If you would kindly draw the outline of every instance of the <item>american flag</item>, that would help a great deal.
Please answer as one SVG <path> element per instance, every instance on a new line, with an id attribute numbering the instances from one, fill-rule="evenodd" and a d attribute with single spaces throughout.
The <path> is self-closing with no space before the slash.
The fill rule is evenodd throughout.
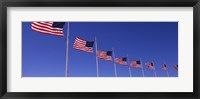
<path id="1" fill-rule="evenodd" d="M 126 61 L 127 61 L 127 58 L 125 57 L 123 58 L 115 58 L 115 63 L 122 65 L 128 65 Z"/>
<path id="2" fill-rule="evenodd" d="M 112 61 L 112 51 L 102 51 L 98 50 L 97 53 L 97 57 L 101 59 L 106 60 Z"/>
<path id="3" fill-rule="evenodd" d="M 155 70 L 155 69 L 152 62 L 148 62 L 144 64 L 150 69 L 153 70 Z"/>
<path id="4" fill-rule="evenodd" d="M 90 42 L 79 38 L 77 37 L 76 37 L 73 47 L 74 49 L 81 50 L 86 52 L 93 53 L 93 46 L 94 42 Z"/>
<path id="5" fill-rule="evenodd" d="M 165 70 L 166 72 L 167 68 L 166 64 L 162 64 L 162 70 Z"/>
<path id="6" fill-rule="evenodd" d="M 176 70 L 178 70 L 178 65 L 174 65 L 176 66 L 171 66 Z"/>
<path id="7" fill-rule="evenodd" d="M 131 61 L 130 66 L 132 68 L 141 68 L 141 63 L 138 59 L 137 61 L 133 60 L 135 61 Z"/>
<path id="8" fill-rule="evenodd" d="M 32 22 L 31 26 L 32 30 L 34 30 L 41 33 L 54 35 L 59 36 L 64 36 L 63 29 L 63 25 L 64 27 L 65 22 Z"/>

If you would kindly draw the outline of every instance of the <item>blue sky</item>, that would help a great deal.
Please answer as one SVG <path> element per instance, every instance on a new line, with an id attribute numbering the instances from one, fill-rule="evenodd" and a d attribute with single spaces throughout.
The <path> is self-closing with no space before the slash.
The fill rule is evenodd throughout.
<path id="1" fill-rule="evenodd" d="M 165 62 L 168 67 L 168 72 L 171 77 L 178 77 L 178 72 L 172 68 L 172 66 L 178 64 L 178 22 L 70 22 L 69 54 L 69 77 L 96 77 L 96 58 L 94 54 L 89 53 L 73 49 L 73 44 L 76 37 L 79 37 L 86 40 L 90 41 L 94 41 L 94 37 L 97 36 L 98 50 L 110 50 L 114 48 L 116 57 L 125 57 L 128 53 L 128 60 L 137 60 L 142 59 L 142 63 L 144 70 L 145 77 L 154 77 L 154 72 L 146 67 L 144 63 L 149 61 L 153 61 L 156 69 L 157 76 L 162 77 L 166 77 L 166 72 L 162 70 L 161 64 Z M 22 22 L 22 77 L 65 77 L 66 61 L 66 42 L 65 37 L 56 36 L 44 34 L 31 30 L 31 22 Z M 101 60 L 99 58 L 99 77 L 114 77 L 114 66 L 113 62 Z M 119 77 L 129 77 L 128 66 L 117 65 L 117 73 Z M 142 77 L 141 69 L 132 68 L 132 77 Z M 67 22 L 64 26 L 65 35 L 66 37 L 67 31 Z M 94 51 L 95 53 L 95 46 Z"/>

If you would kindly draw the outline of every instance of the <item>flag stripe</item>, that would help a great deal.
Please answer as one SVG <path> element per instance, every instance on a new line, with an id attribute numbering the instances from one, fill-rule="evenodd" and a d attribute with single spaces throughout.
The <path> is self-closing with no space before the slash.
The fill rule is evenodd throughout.
<path id="1" fill-rule="evenodd" d="M 178 66 L 171 66 L 176 70 L 178 70 Z"/>
<path id="2" fill-rule="evenodd" d="M 54 22 L 32 22 L 31 26 L 32 30 L 34 30 L 41 33 L 55 35 L 60 36 L 64 36 L 63 29 L 61 28 L 56 27 L 52 27 L 53 23 Z"/>
<path id="3" fill-rule="evenodd" d="M 35 25 L 40 27 L 47 28 L 51 30 L 63 31 L 62 30 L 64 29 L 60 28 L 52 27 L 53 23 L 49 24 L 46 24 L 46 25 L 43 23 L 37 22 L 33 22 L 32 25 Z"/>
<path id="4" fill-rule="evenodd" d="M 35 29 L 43 31 L 48 32 L 54 33 L 63 34 L 63 31 L 59 31 L 51 30 L 46 28 L 42 28 L 37 26 L 32 25 L 32 28 L 36 28 Z"/>
<path id="5" fill-rule="evenodd" d="M 60 36 L 65 36 L 62 34 L 54 33 L 50 32 L 37 29 L 33 27 L 32 28 L 32 29 L 38 32 L 40 32 L 46 34 L 50 34 Z"/>
<path id="6" fill-rule="evenodd" d="M 97 51 L 97 56 L 98 58 L 103 60 L 107 60 L 111 61 L 112 59 L 112 57 L 107 55 L 107 52 L 103 51 L 99 51 L 101 50 Z"/>
<path id="7" fill-rule="evenodd" d="M 60 32 L 61 33 L 64 31 L 61 29 L 56 29 L 49 27 L 45 27 L 33 24 L 32 23 L 32 27 L 36 27 L 36 28 L 48 31 Z"/>
<path id="8" fill-rule="evenodd" d="M 81 50 L 87 52 L 93 53 L 93 48 L 91 47 L 86 47 L 86 43 L 88 42 L 79 38 L 76 38 L 73 46 L 74 49 Z"/>
<path id="9" fill-rule="evenodd" d="M 94 52 L 90 49 L 84 48 L 72 47 L 75 49 L 84 51 L 92 53 Z"/>
<path id="10" fill-rule="evenodd" d="M 154 63 L 150 62 L 148 62 L 144 64 L 150 69 L 153 70 L 155 69 L 153 65 L 152 64 Z"/>
<path id="11" fill-rule="evenodd" d="M 121 58 L 115 58 L 115 63 L 122 65 L 128 65 L 126 61 L 122 61 L 124 60 Z"/>
<path id="12" fill-rule="evenodd" d="M 141 68 L 141 65 L 136 63 L 138 62 L 136 61 L 131 61 L 130 66 L 132 68 Z"/>
<path id="13" fill-rule="evenodd" d="M 162 64 L 162 70 L 166 70 L 165 71 L 167 70 L 166 64 Z"/>
<path id="14" fill-rule="evenodd" d="M 54 31 L 63 31 L 63 29 L 59 28 L 52 27 L 52 23 L 51 25 L 46 25 L 35 23 L 33 21 L 32 26 L 43 29 Z"/>

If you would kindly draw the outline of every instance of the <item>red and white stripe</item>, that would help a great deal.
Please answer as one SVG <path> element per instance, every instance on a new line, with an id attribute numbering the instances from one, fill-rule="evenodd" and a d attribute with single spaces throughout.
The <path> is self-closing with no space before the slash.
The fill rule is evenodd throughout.
<path id="1" fill-rule="evenodd" d="M 175 66 L 171 66 L 176 70 L 178 70 L 178 66 L 176 65 Z"/>
<path id="2" fill-rule="evenodd" d="M 75 42 L 73 46 L 74 49 L 81 50 L 87 52 L 93 53 L 93 48 L 91 47 L 86 47 L 86 43 L 87 41 L 81 39 L 76 37 Z"/>
<path id="3" fill-rule="evenodd" d="M 166 64 L 162 64 L 162 70 L 165 70 L 166 72 L 167 68 Z"/>
<path id="4" fill-rule="evenodd" d="M 53 23 L 54 22 L 32 22 L 31 27 L 32 29 L 36 31 L 41 33 L 55 35 L 60 36 L 64 36 L 63 29 L 62 28 L 58 28 L 52 27 Z"/>
<path id="5" fill-rule="evenodd" d="M 115 58 L 115 63 L 122 65 L 128 65 L 126 61 L 122 61 L 124 60 L 121 58 Z"/>
<path id="6" fill-rule="evenodd" d="M 153 70 L 155 70 L 154 66 L 150 63 L 152 62 L 148 62 L 144 64 L 150 69 Z"/>
<path id="7" fill-rule="evenodd" d="M 107 52 L 98 50 L 97 53 L 97 57 L 101 59 L 106 60 L 112 61 L 112 57 L 107 55 Z"/>
<path id="8" fill-rule="evenodd" d="M 138 62 L 136 61 L 131 61 L 130 66 L 132 68 L 141 68 L 141 65 L 136 63 Z"/>

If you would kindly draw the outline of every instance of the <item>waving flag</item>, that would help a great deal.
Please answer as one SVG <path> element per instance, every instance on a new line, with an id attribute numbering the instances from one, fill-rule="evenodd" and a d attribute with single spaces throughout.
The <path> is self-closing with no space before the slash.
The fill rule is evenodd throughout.
<path id="1" fill-rule="evenodd" d="M 166 72 L 167 68 L 166 64 L 162 64 L 162 70 L 165 70 Z"/>
<path id="2" fill-rule="evenodd" d="M 97 57 L 103 60 L 107 60 L 112 61 L 112 51 L 102 51 L 98 50 L 97 53 Z"/>
<path id="3" fill-rule="evenodd" d="M 144 64 L 150 69 L 153 70 L 155 70 L 155 69 L 152 62 L 148 62 Z"/>
<path id="4" fill-rule="evenodd" d="M 127 61 L 127 58 L 125 57 L 123 58 L 115 58 L 115 63 L 122 65 L 128 65 L 126 61 Z"/>
<path id="5" fill-rule="evenodd" d="M 63 29 L 63 25 L 64 27 L 65 22 L 32 22 L 31 26 L 32 30 L 34 30 L 41 33 L 54 35 L 59 36 L 64 36 Z"/>
<path id="6" fill-rule="evenodd" d="M 77 37 L 76 36 L 75 42 L 73 46 L 74 49 L 81 50 L 86 52 L 93 53 L 93 48 L 94 42 L 93 41 L 91 42 L 81 39 Z"/>
<path id="7" fill-rule="evenodd" d="M 176 70 L 178 70 L 178 65 L 174 65 L 176 66 L 171 66 Z"/>
<path id="8" fill-rule="evenodd" d="M 141 63 L 138 59 L 138 61 L 131 61 L 130 66 L 132 68 L 141 68 Z"/>

